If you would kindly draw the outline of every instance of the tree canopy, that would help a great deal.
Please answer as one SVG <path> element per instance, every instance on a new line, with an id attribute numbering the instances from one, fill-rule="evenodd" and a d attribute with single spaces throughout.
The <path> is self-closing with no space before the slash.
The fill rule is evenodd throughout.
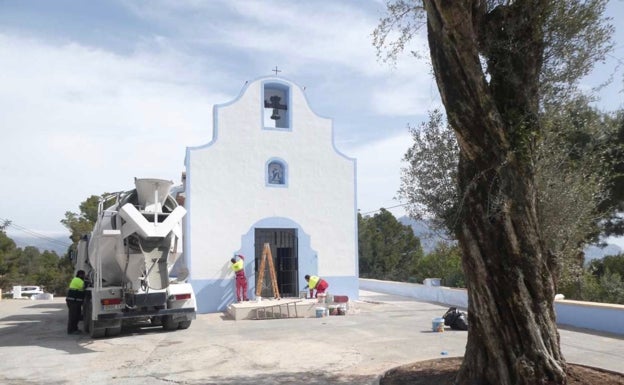
<path id="1" fill-rule="evenodd" d="M 411 227 L 402 224 L 388 211 L 380 208 L 380 211 L 371 217 L 364 217 L 358 213 L 359 262 L 360 276 L 367 278 L 373 278 L 400 281 L 406 281 L 415 275 L 418 262 L 424 256 L 420 241 L 414 234 Z"/>
<path id="2" fill-rule="evenodd" d="M 68 211 L 65 214 L 65 218 L 60 221 L 71 233 L 70 238 L 75 245 L 82 236 L 91 232 L 97 220 L 98 207 L 101 197 L 107 196 L 109 194 L 105 193 L 100 196 L 92 195 L 89 197 L 79 205 L 80 213 Z"/>
<path id="3" fill-rule="evenodd" d="M 457 177 L 460 200 L 457 225 L 454 229 L 462 251 L 462 262 L 466 278 L 470 321 L 466 353 L 456 383 L 493 385 L 566 384 L 566 364 L 560 349 L 553 304 L 557 281 L 557 259 L 546 247 L 538 214 L 535 159 L 539 139 L 543 133 L 540 114 L 549 101 L 575 93 L 580 78 L 609 51 L 611 27 L 603 14 L 606 0 L 553 2 L 545 0 L 510 1 L 447 0 L 397 1 L 389 2 L 387 18 L 382 19 L 374 34 L 374 44 L 381 50 L 387 49 L 390 57 L 399 53 L 415 33 L 415 29 L 425 21 L 431 62 L 448 121 L 457 139 L 459 154 Z M 391 44 L 387 41 L 392 31 L 398 31 L 400 37 Z"/>
<path id="4" fill-rule="evenodd" d="M 13 286 L 20 285 L 38 285 L 44 287 L 45 291 L 58 295 L 64 295 L 66 290 L 67 285 L 72 275 L 71 267 L 68 259 L 59 257 L 55 252 L 46 251 L 40 252 L 37 248 L 30 246 L 23 248 L 16 247 L 15 242 L 2 230 L 0 230 L 0 289 L 7 293 Z"/>
<path id="5" fill-rule="evenodd" d="M 22 249 L 16 247 L 15 242 L 5 234 L 3 225 L 0 229 L 0 288 L 7 290 L 16 285 L 32 284 L 44 286 L 47 291 L 59 295 L 64 295 L 69 281 L 73 275 L 73 268 L 69 258 L 61 258 L 55 253 L 47 251 L 41 252 L 36 248 L 29 246 Z M 98 207 L 101 198 L 96 195 L 92 195 L 79 204 L 79 213 L 67 211 L 61 223 L 71 231 L 70 239 L 74 242 L 67 252 L 72 252 L 81 237 L 91 232 L 97 219 Z M 105 192 L 101 197 L 108 196 Z"/>
<path id="6" fill-rule="evenodd" d="M 557 105 L 549 104 L 540 115 L 542 134 L 536 141 L 534 159 L 539 221 L 546 246 L 559 260 L 558 280 L 563 292 L 568 293 L 567 286 L 577 286 L 583 278 L 583 263 L 582 252 L 586 244 L 598 241 L 598 235 L 607 233 L 605 227 L 613 222 L 608 220 L 617 216 L 618 205 L 604 203 L 613 201 L 613 186 L 621 177 L 612 164 L 616 161 L 622 161 L 622 143 L 617 140 L 621 116 L 602 112 L 591 106 L 587 98 L 579 94 L 574 100 L 563 100 Z M 409 214 L 414 218 L 430 217 L 433 224 L 451 234 L 458 221 L 461 202 L 457 177 L 459 158 L 458 145 L 452 130 L 447 124 L 441 112 L 433 111 L 428 122 L 424 123 L 418 128 L 409 127 L 414 142 L 402 159 L 408 164 L 402 169 L 399 196 L 406 201 Z"/>
<path id="7" fill-rule="evenodd" d="M 436 230 L 443 231 L 448 234 L 453 234 L 458 218 L 458 209 L 460 202 L 457 174 L 457 167 L 459 159 L 459 148 L 453 131 L 446 123 L 443 113 L 437 109 L 429 113 L 429 120 L 418 127 L 408 127 L 414 142 L 407 151 L 402 160 L 408 164 L 401 169 L 401 180 L 398 196 L 407 203 L 406 208 L 409 215 L 416 219 L 429 218 L 432 225 Z"/>

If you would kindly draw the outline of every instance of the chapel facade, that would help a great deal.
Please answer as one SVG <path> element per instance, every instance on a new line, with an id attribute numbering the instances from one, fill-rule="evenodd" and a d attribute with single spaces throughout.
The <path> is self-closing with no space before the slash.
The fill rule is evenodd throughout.
<path id="1" fill-rule="evenodd" d="M 281 77 L 265 77 L 246 84 L 237 98 L 230 102 L 214 106 L 212 140 L 204 146 L 186 148 L 185 203 L 188 213 L 185 219 L 185 256 L 200 313 L 224 311 L 228 305 L 236 300 L 230 258 L 237 253 L 245 256 L 245 270 L 249 284 L 249 295 L 253 300 L 256 290 L 256 279 L 265 243 L 270 245 L 281 297 L 297 297 L 306 285 L 304 275 L 317 275 L 330 282 L 329 292 L 356 299 L 358 294 L 358 251 L 356 189 L 356 160 L 343 155 L 334 144 L 332 120 L 317 115 L 311 110 L 301 87 Z M 260 295 L 271 298 L 271 285 L 266 283 L 266 275 Z"/>

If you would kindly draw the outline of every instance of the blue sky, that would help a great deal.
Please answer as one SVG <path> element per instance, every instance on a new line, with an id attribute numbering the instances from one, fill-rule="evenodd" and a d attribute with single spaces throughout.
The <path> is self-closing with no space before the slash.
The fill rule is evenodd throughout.
<path id="1" fill-rule="evenodd" d="M 401 159 L 411 142 L 406 125 L 417 125 L 426 118 L 427 111 L 441 105 L 428 63 L 406 54 L 393 66 L 377 61 L 370 35 L 385 10 L 384 1 L 366 0 L 338 1 L 197 1 L 154 0 L 150 1 L 0 0 L 0 124 L 3 157 L 0 166 L 0 217 L 32 231 L 48 235 L 66 232 L 60 222 L 66 211 L 78 211 L 79 204 L 90 195 L 131 188 L 134 177 L 156 177 L 179 181 L 186 148 L 210 142 L 212 131 L 212 106 L 233 100 L 247 81 L 272 74 L 271 69 L 278 65 L 282 76 L 304 87 L 310 106 L 316 113 L 333 119 L 336 148 L 358 161 L 358 206 L 363 213 L 401 203 L 393 199 L 399 186 Z M 616 51 L 585 83 L 588 88 L 609 77 L 624 54 L 624 28 L 616 25 Z M 604 109 L 621 108 L 622 67 L 613 85 L 602 91 Z M 611 0 L 608 13 L 618 21 L 624 16 L 624 0 Z M 427 51 L 425 40 L 420 35 L 408 49 Z M 403 215 L 402 209 L 393 209 L 394 215 Z"/>

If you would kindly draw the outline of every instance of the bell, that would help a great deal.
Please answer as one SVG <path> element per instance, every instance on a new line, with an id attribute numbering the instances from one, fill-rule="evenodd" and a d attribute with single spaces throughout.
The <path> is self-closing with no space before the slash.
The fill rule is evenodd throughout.
<path id="1" fill-rule="evenodd" d="M 281 119 L 281 115 L 280 117 L 278 108 L 273 108 L 273 111 L 271 116 L 270 119 L 277 120 Z"/>

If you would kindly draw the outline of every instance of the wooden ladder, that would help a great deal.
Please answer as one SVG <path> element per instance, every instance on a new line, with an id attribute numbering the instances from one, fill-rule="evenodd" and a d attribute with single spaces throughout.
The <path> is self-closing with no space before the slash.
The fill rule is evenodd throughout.
<path id="1" fill-rule="evenodd" d="M 264 243 L 264 247 L 261 259 L 261 265 L 260 263 L 259 273 L 256 284 L 256 297 L 260 297 L 264 280 L 264 276 L 266 267 L 266 263 L 268 259 L 268 261 L 270 278 L 273 292 L 274 298 L 279 299 L 281 298 L 279 292 L 277 281 L 276 273 L 273 261 L 273 259 L 269 243 Z"/>

